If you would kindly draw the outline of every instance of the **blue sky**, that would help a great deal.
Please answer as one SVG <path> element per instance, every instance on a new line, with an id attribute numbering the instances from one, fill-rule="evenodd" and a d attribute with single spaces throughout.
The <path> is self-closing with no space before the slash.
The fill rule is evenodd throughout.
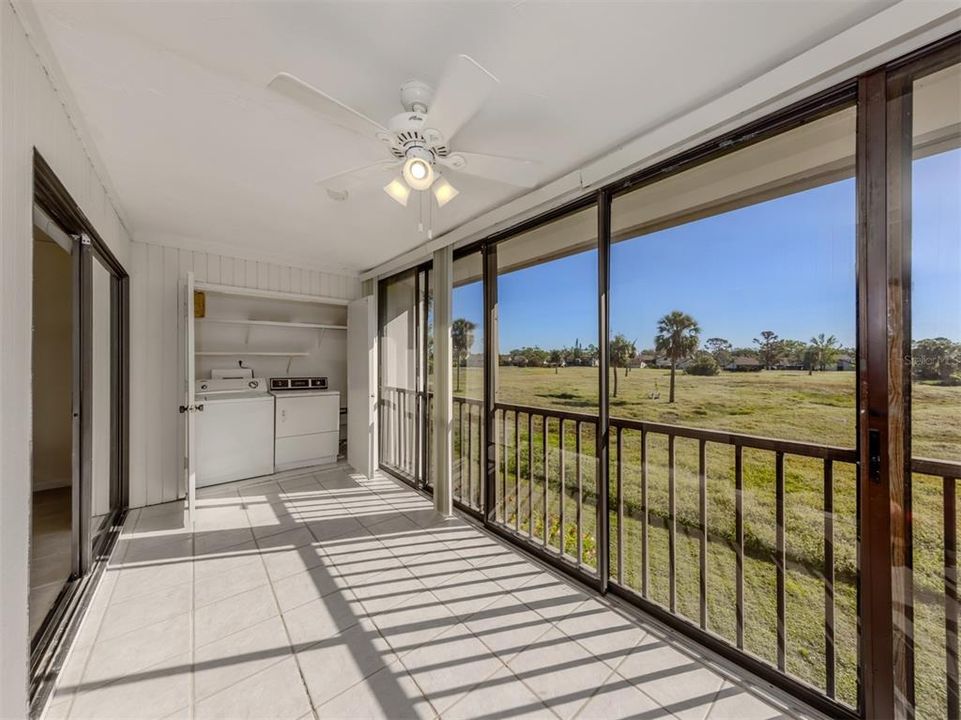
<path id="1" fill-rule="evenodd" d="M 855 344 L 855 184 L 852 178 L 614 244 L 611 259 L 611 329 L 637 342 L 639 348 L 652 347 L 658 318 L 676 308 L 692 315 L 700 323 L 702 339 L 723 336 L 737 346 L 748 346 L 762 330 L 771 329 L 784 338 L 807 340 L 818 333 L 833 334 L 847 347 Z M 913 337 L 944 336 L 961 339 L 961 149 L 915 161 L 913 192 Z M 500 348 L 510 349 L 532 344 L 547 348 L 596 342 L 596 250 L 499 276 Z M 455 317 L 465 317 L 479 323 L 484 312 L 480 282 L 454 289 Z M 479 333 L 474 352 L 482 347 Z"/>

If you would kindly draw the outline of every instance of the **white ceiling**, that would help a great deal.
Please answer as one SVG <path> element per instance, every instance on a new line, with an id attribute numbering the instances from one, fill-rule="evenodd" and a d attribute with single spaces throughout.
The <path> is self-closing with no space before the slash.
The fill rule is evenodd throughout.
<path id="1" fill-rule="evenodd" d="M 457 149 L 534 159 L 542 185 L 623 142 L 717 97 L 893 4 L 891 0 L 775 0 L 702 2 L 38 2 L 37 13 L 115 188 L 136 239 L 212 245 L 355 270 L 369 268 L 424 242 L 414 201 L 406 210 L 389 199 L 377 185 L 352 189 L 346 202 L 332 202 L 314 180 L 386 156 L 383 147 L 337 127 L 265 88 L 278 71 L 289 71 L 382 122 L 399 111 L 398 86 L 412 77 L 434 83 L 449 56 L 468 53 L 502 80 L 500 86 L 484 108 L 451 144 Z M 525 192 L 519 188 L 459 175 L 454 181 L 462 194 L 433 217 L 434 236 Z"/>

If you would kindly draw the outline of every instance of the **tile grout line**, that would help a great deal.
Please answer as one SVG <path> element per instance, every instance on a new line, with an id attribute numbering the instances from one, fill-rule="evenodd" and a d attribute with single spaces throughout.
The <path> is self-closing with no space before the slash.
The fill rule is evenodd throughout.
<path id="1" fill-rule="evenodd" d="M 310 715 L 316 720 L 320 720 L 312 699 L 304 672 L 283 612 L 278 600 L 274 586 L 262 554 L 258 553 L 267 581 L 268 586 L 281 623 L 290 653 L 294 660 L 304 695 L 310 708 Z M 320 543 L 305 521 L 302 527 L 306 528 L 309 534 L 313 537 L 315 542 Z M 244 512 L 249 525 L 250 518 L 245 506 Z M 317 549 L 326 554 L 322 547 L 318 545 Z M 255 544 L 260 548 L 259 542 L 255 536 Z"/>

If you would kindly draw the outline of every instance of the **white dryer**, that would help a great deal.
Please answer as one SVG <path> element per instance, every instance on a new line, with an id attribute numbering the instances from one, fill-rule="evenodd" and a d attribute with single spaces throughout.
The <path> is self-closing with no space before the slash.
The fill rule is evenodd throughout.
<path id="1" fill-rule="evenodd" d="M 204 407 L 197 415 L 197 441 L 196 486 L 201 487 L 274 473 L 274 397 L 269 393 L 265 378 L 237 378 L 197 380 L 197 404 Z"/>
<path id="2" fill-rule="evenodd" d="M 275 458 L 277 471 L 336 462 L 338 457 L 340 428 L 340 401 L 339 392 L 327 389 L 327 377 L 301 377 L 297 378 L 270 378 L 271 393 L 276 397 L 275 431 Z"/>

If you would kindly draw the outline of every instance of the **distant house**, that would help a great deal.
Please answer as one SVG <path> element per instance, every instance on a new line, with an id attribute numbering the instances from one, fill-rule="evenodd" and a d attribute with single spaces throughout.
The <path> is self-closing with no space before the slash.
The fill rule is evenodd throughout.
<path id="1" fill-rule="evenodd" d="M 639 353 L 633 358 L 629 364 L 633 368 L 645 368 L 654 365 L 657 359 L 655 353 Z"/>
<path id="2" fill-rule="evenodd" d="M 791 362 L 790 360 L 782 360 L 775 365 L 775 368 L 779 370 L 803 370 L 804 366 L 803 364 Z"/>
<path id="3" fill-rule="evenodd" d="M 836 370 L 841 371 L 856 370 L 856 362 L 852 357 L 845 355 L 837 357 L 836 364 Z"/>
<path id="4" fill-rule="evenodd" d="M 658 357 L 654 362 L 654 366 L 661 369 L 669 369 L 671 366 L 671 362 L 670 358 L 664 357 Z M 683 370 L 689 365 L 692 360 L 691 358 L 686 358 L 678 361 L 675 368 Z"/>
<path id="5" fill-rule="evenodd" d="M 762 370 L 763 366 L 756 358 L 745 356 L 735 356 L 728 365 L 726 365 L 724 369 L 730 371 L 758 371 Z"/>
<path id="6" fill-rule="evenodd" d="M 467 367 L 484 367 L 484 353 L 471 353 L 466 359 L 466 363 L 465 363 Z"/>

